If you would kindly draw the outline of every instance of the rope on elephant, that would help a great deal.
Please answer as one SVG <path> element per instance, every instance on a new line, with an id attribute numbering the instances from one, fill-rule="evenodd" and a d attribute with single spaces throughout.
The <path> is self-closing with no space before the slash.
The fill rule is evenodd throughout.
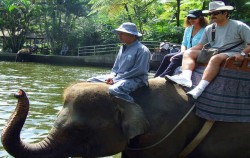
<path id="1" fill-rule="evenodd" d="M 126 149 L 136 151 L 141 150 L 145 150 L 150 149 L 160 144 L 170 136 L 183 122 L 189 115 L 193 110 L 194 110 L 195 106 L 194 104 L 189 110 L 182 118 L 170 131 L 171 132 L 169 132 L 161 139 L 155 143 L 151 145 L 145 147 L 137 148 L 126 147 Z"/>
<path id="2" fill-rule="evenodd" d="M 219 73 L 217 77 L 212 81 L 199 98 L 195 101 L 196 109 L 196 114 L 199 116 L 208 120 L 220 121 L 231 122 L 250 122 L 250 73 L 247 71 L 241 71 L 222 68 Z M 192 76 L 193 85 L 196 86 L 201 79 L 205 67 L 201 66 L 196 68 Z"/>
<path id="3" fill-rule="evenodd" d="M 204 124 L 202 128 L 196 136 L 183 150 L 179 155 L 178 158 L 184 158 L 188 156 L 201 142 L 206 136 L 212 127 L 215 121 L 207 120 Z"/>

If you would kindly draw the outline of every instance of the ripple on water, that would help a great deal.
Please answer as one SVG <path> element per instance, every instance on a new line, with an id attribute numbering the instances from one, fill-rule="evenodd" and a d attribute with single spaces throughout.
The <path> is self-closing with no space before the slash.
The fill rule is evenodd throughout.
<path id="1" fill-rule="evenodd" d="M 13 112 L 15 108 L 15 106 L 4 106 L 7 104 L 3 105 L 0 105 L 1 106 L 1 110 L 0 113 L 4 113 L 1 115 L 0 116 L 1 117 L 5 114 L 7 114 Z"/>
<path id="2" fill-rule="evenodd" d="M 4 62 L 0 62 L 0 132 L 1 132 L 7 121 L 14 110 L 17 103 L 17 99 L 13 97 L 13 94 L 17 92 L 19 89 L 23 89 L 27 94 L 30 100 L 30 110 L 28 116 L 21 133 L 21 138 L 26 142 L 32 143 L 40 141 L 45 137 L 46 137 L 48 132 L 51 128 L 57 116 L 58 111 L 61 110 L 63 101 L 62 96 L 63 90 L 68 86 L 73 83 L 80 81 L 86 81 L 87 78 L 98 75 L 107 74 L 111 69 L 98 68 L 82 67 L 58 66 L 33 63 L 22 63 Z M 3 147 L 0 141 L 0 158 L 12 158 L 3 148 Z"/>
<path id="3" fill-rule="evenodd" d="M 42 129 L 32 128 L 27 129 L 23 130 L 20 137 L 24 140 L 23 141 L 30 143 L 38 142 L 42 140 L 41 139 L 45 138 L 47 136 L 48 130 Z"/>
<path id="4" fill-rule="evenodd" d="M 14 158 L 10 156 L 6 156 L 6 152 L 4 151 L 0 151 L 0 157 L 3 158 Z"/>

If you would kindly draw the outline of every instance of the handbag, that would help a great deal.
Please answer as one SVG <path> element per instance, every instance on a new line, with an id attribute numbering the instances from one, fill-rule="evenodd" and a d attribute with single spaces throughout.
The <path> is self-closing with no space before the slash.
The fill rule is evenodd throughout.
<path id="1" fill-rule="evenodd" d="M 214 55 L 219 54 L 219 50 L 217 49 L 210 48 L 208 49 L 202 49 L 198 56 L 196 60 L 197 63 L 206 64 L 209 62 L 210 58 Z"/>

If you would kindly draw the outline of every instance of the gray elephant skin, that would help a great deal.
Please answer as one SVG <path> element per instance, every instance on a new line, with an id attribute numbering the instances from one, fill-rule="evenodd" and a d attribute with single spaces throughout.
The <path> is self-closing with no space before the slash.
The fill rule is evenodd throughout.
<path id="1" fill-rule="evenodd" d="M 27 116 L 29 109 L 29 101 L 25 94 L 25 92 L 21 90 L 15 95 L 18 99 L 17 107 L 3 130 L 1 139 L 4 147 L 8 153 L 17 158 L 49 158 L 80 157 L 89 158 L 100 157 L 122 153 L 122 158 L 177 158 L 179 154 L 185 147 L 196 135 L 202 126 L 205 120 L 196 116 L 193 110 L 184 121 L 177 127 L 175 131 L 166 138 L 164 138 L 176 125 L 190 109 L 193 104 L 179 86 L 171 84 L 162 79 L 149 79 L 149 86 L 141 88 L 132 94 L 136 102 L 142 107 L 146 117 L 150 124 L 149 130 L 144 133 L 136 116 L 132 115 L 135 112 L 128 107 L 126 103 L 120 100 L 116 100 L 108 94 L 108 85 L 101 83 L 77 83 L 67 88 L 64 93 L 64 104 L 57 117 L 54 124 L 47 137 L 40 142 L 32 144 L 23 142 L 20 138 L 20 133 Z M 216 122 L 205 138 L 188 156 L 190 158 L 250 158 L 250 123 L 245 123 Z"/>

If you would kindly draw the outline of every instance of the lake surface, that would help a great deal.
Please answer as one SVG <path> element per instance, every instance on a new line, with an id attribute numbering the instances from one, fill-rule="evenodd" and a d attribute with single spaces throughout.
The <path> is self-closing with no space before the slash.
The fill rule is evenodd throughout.
<path id="1" fill-rule="evenodd" d="M 28 117 L 22 130 L 21 137 L 25 142 L 31 142 L 29 143 L 37 142 L 41 140 L 46 137 L 48 132 L 51 128 L 56 117 L 56 113 L 60 110 L 63 102 L 62 97 L 63 90 L 72 83 L 80 81 L 84 81 L 88 78 L 97 75 L 106 74 L 110 72 L 110 68 L 79 67 L 71 66 L 63 66 L 49 65 L 33 63 L 24 63 L 4 62 L 0 62 L 0 133 L 9 117 L 15 109 L 17 101 L 12 95 L 20 89 L 25 90 L 30 100 L 30 109 Z M 10 158 L 11 156 L 5 151 L 0 141 L 0 158 Z M 120 156 L 119 155 L 113 156 L 117 158 Z"/>

